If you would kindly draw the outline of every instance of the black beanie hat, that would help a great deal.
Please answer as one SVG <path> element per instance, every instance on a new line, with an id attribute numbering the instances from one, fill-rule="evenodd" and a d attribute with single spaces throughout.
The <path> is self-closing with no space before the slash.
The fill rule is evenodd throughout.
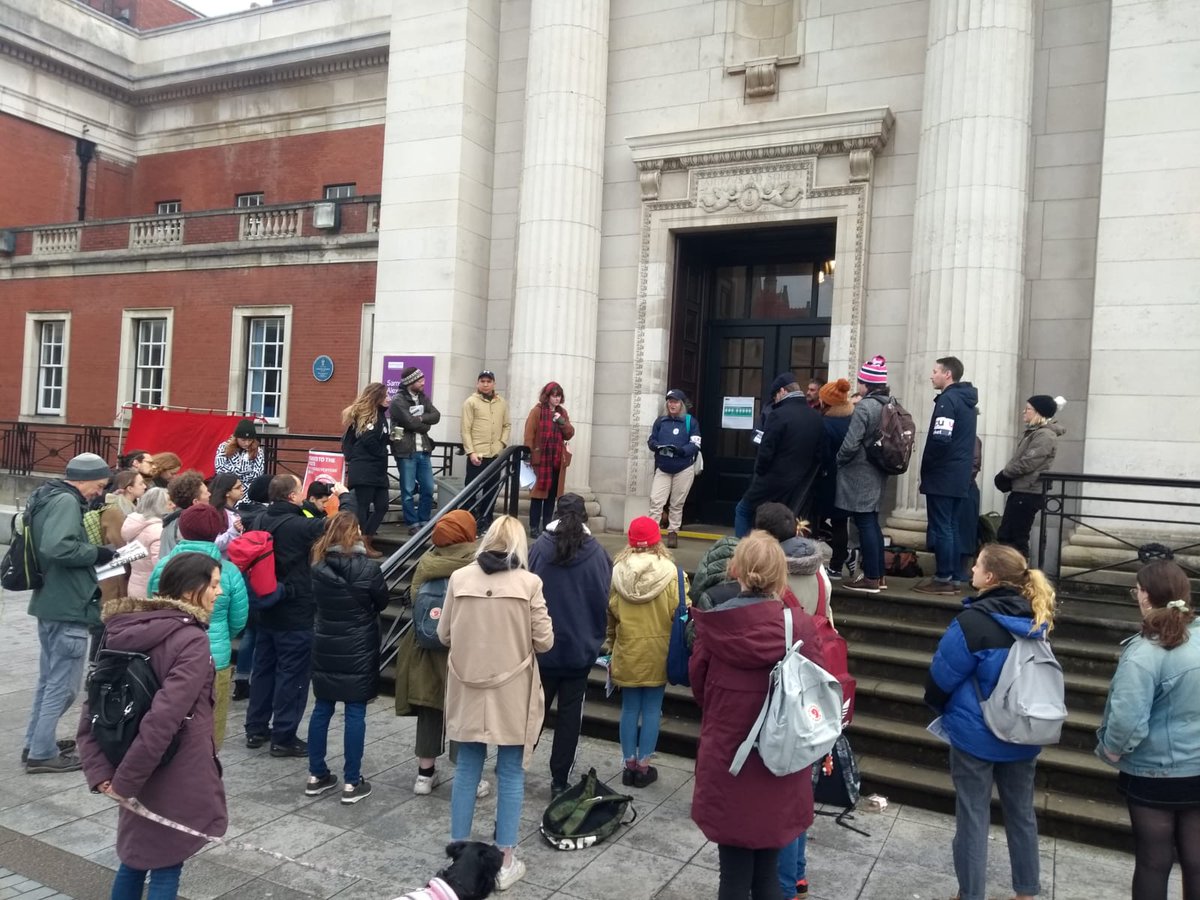
<path id="1" fill-rule="evenodd" d="M 269 503 L 269 486 L 273 476 L 269 474 L 264 474 L 254 479 L 249 485 L 247 489 L 247 496 L 251 502 L 260 503 L 264 504 Z"/>
<path id="2" fill-rule="evenodd" d="M 1029 397 L 1027 402 L 1035 411 L 1041 417 L 1047 419 L 1053 418 L 1058 412 L 1060 405 L 1059 400 L 1048 395 L 1034 395 Z"/>

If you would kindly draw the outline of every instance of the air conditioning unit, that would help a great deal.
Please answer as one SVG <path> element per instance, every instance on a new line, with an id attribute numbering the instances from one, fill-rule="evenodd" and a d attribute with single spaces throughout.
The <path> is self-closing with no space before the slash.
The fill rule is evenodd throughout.
<path id="1" fill-rule="evenodd" d="M 328 230 L 334 230 L 338 228 L 339 222 L 339 205 L 335 202 L 319 202 L 314 204 L 312 217 L 313 227 L 317 229 Z"/>

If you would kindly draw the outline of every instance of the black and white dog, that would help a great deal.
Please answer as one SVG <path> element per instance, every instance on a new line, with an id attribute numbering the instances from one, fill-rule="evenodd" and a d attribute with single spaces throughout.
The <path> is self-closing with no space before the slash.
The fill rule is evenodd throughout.
<path id="1" fill-rule="evenodd" d="M 503 853 L 495 845 L 474 841 L 457 841 L 446 846 L 446 854 L 452 860 L 451 864 L 437 873 L 424 888 L 404 895 L 395 900 L 483 900 L 491 895 L 495 887 L 497 876 L 503 864 Z"/>

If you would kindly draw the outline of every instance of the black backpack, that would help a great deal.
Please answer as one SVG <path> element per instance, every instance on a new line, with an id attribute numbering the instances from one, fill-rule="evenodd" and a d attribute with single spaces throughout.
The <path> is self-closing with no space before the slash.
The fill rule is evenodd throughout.
<path id="1" fill-rule="evenodd" d="M 12 518 L 10 547 L 0 562 L 0 584 L 4 589 L 14 591 L 37 590 L 43 586 L 44 580 L 38 563 L 29 531 L 28 507 L 24 513 L 15 513 Z"/>
<path id="2" fill-rule="evenodd" d="M 878 431 L 865 445 L 866 458 L 878 468 L 889 475 L 899 475 L 907 471 L 915 444 L 915 425 L 911 414 L 901 406 L 894 397 L 877 397 L 872 397 L 883 405 Z"/>
<path id="3" fill-rule="evenodd" d="M 105 756 L 114 767 L 119 766 L 137 735 L 142 719 L 150 709 L 160 685 L 151 665 L 149 656 L 143 653 L 111 650 L 101 646 L 87 678 L 86 686 L 90 716 L 90 731 Z M 176 733 L 163 755 L 159 765 L 167 764 L 178 750 L 180 734 Z"/>

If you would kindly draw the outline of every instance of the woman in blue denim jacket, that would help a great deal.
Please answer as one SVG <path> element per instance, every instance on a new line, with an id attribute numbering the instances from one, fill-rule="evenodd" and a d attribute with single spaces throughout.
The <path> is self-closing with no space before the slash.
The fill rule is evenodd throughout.
<path id="1" fill-rule="evenodd" d="M 1143 618 L 1141 634 L 1128 640 L 1112 680 L 1098 739 L 1097 755 L 1115 765 L 1119 771 L 1118 788 L 1127 800 L 1134 837 L 1136 857 L 1131 894 L 1140 900 L 1166 900 L 1170 871 L 1177 853 L 1183 872 L 1184 900 L 1200 899 L 1200 629 L 1190 605 L 1190 586 L 1187 574 L 1174 562 L 1160 559 L 1139 570 L 1133 590 Z"/>

